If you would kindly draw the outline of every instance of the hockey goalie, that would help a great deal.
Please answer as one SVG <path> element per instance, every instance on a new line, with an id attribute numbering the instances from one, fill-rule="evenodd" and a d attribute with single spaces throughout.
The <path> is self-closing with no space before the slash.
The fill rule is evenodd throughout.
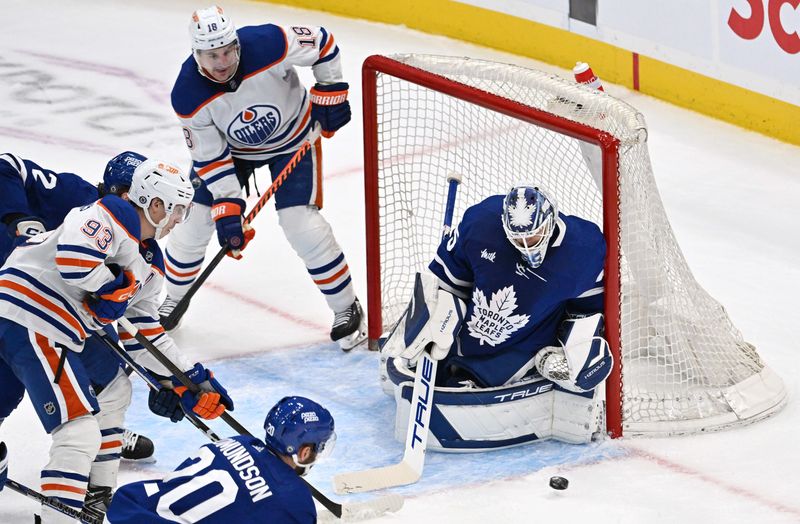
<path id="1" fill-rule="evenodd" d="M 396 437 L 402 441 L 406 435 L 416 364 L 424 351 L 438 362 L 427 447 L 441 451 L 477 451 L 501 448 L 549 438 L 572 443 L 586 443 L 604 427 L 603 384 L 614 364 L 603 334 L 603 319 L 605 240 L 598 226 L 585 219 L 560 213 L 556 202 L 543 187 L 532 184 L 513 187 L 507 194 L 494 195 L 467 209 L 458 227 L 443 238 L 427 273 L 417 274 L 413 298 L 382 350 L 384 387 L 394 395 L 397 404 Z"/>

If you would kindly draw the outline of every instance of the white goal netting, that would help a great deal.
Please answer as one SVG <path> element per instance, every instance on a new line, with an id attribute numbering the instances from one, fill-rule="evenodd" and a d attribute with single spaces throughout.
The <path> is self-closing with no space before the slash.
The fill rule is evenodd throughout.
<path id="1" fill-rule="evenodd" d="M 381 63 L 375 84 L 377 139 L 364 141 L 377 157 L 377 173 L 366 173 L 376 179 L 377 201 L 378 235 L 367 242 L 378 242 L 382 328 L 387 330 L 407 306 L 415 272 L 427 267 L 439 242 L 449 171 L 460 172 L 463 178 L 456 204 L 454 224 L 466 208 L 491 195 L 504 193 L 516 183 L 536 181 L 554 195 L 563 213 L 577 215 L 615 230 L 604 232 L 609 243 L 618 247 L 619 298 L 606 313 L 619 319 L 618 350 L 621 357 L 622 381 L 608 387 L 620 389 L 621 406 L 608 406 L 611 418 L 618 410 L 624 435 L 695 433 L 753 421 L 777 411 L 786 399 L 782 381 L 765 365 L 752 345 L 746 343 L 723 309 L 693 278 L 671 229 L 656 186 L 648 154 L 646 125 L 641 114 L 622 101 L 559 77 L 516 66 L 462 58 L 401 54 Z M 603 183 L 600 165 L 600 148 L 578 139 L 573 123 L 584 124 L 617 139 L 603 147 L 618 149 L 618 165 L 605 171 L 615 178 Z M 404 65 L 427 73 L 406 81 Z M 543 122 L 531 123 L 529 108 L 544 112 Z M 507 103 L 499 108 L 486 97 L 487 93 Z M 617 188 L 618 195 L 604 195 L 603 187 Z M 425 79 L 437 78 L 434 86 Z"/>

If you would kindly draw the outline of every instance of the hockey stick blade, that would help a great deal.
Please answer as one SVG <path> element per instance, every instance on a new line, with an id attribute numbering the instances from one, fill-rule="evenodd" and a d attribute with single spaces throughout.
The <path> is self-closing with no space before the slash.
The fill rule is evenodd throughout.
<path id="1" fill-rule="evenodd" d="M 333 480 L 335 491 L 340 494 L 364 492 L 410 484 L 418 481 L 422 474 L 427 444 L 431 411 L 433 406 L 433 382 L 436 376 L 437 362 L 425 350 L 418 361 L 411 401 L 403 459 L 397 464 L 336 475 Z"/>
<path id="2" fill-rule="evenodd" d="M 408 463 L 402 461 L 397 464 L 376 468 L 339 474 L 334 477 L 334 484 L 335 492 L 339 494 L 349 494 L 377 490 L 411 484 L 417 482 L 421 476 L 421 471 L 415 469 Z"/>
<path id="3" fill-rule="evenodd" d="M 7 479 L 5 486 L 14 491 L 39 502 L 62 513 L 63 514 L 72 518 L 83 524 L 102 524 L 102 519 L 97 519 L 86 514 L 72 507 L 65 504 L 54 498 L 46 496 L 39 492 L 11 479 Z"/>
<path id="4" fill-rule="evenodd" d="M 333 513 L 326 513 L 318 517 L 318 522 L 351 522 L 362 521 L 377 518 L 388 513 L 394 513 L 400 510 L 403 506 L 404 500 L 402 496 L 398 495 L 391 495 L 376 498 L 365 502 L 343 503 L 341 516 L 337 518 Z"/>

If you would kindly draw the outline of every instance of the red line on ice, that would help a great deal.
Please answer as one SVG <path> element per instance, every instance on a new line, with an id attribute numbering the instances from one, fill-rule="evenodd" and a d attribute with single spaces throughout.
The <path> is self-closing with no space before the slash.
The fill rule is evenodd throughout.
<path id="1" fill-rule="evenodd" d="M 308 320 L 307 319 L 290 313 L 258 300 L 216 284 L 207 282 L 203 285 L 217 292 L 236 299 L 249 305 L 265 311 L 293 323 L 308 329 L 325 332 L 329 330 L 327 326 Z"/>
<path id="2" fill-rule="evenodd" d="M 716 486 L 737 496 L 745 498 L 770 508 L 776 511 L 789 514 L 800 519 L 800 510 L 766 498 L 756 493 L 714 477 L 687 466 L 630 446 L 625 447 L 631 451 L 631 456 L 647 460 L 673 472 L 678 473 L 704 481 Z"/>

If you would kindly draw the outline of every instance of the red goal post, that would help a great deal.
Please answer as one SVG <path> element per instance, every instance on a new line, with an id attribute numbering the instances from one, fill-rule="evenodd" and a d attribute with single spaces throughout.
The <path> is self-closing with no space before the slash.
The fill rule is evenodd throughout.
<path id="1" fill-rule="evenodd" d="M 371 348 L 400 316 L 409 298 L 415 272 L 423 270 L 434 256 L 440 233 L 448 171 L 458 171 L 463 178 L 456 206 L 454 225 L 466 208 L 493 194 L 503 194 L 516 183 L 535 180 L 554 194 L 562 212 L 595 221 L 603 230 L 608 248 L 605 270 L 606 335 L 615 357 L 615 367 L 606 384 L 607 428 L 612 437 L 692 433 L 720 429 L 757 420 L 775 412 L 784 404 L 786 392 L 781 381 L 761 360 L 752 345 L 744 341 L 723 310 L 694 280 L 675 240 L 656 188 L 647 150 L 647 131 L 642 115 L 632 107 L 608 95 L 546 73 L 515 66 L 465 58 L 422 55 L 370 56 L 363 65 L 363 97 L 369 336 Z"/>

